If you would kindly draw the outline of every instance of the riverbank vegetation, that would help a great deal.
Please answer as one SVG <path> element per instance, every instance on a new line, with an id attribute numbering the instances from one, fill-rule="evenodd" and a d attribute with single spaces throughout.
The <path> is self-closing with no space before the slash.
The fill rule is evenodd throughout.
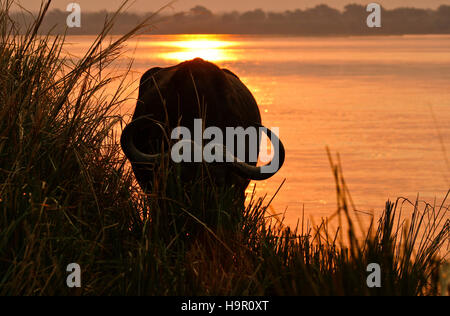
<path id="1" fill-rule="evenodd" d="M 202 6 L 197 6 L 187 11 L 166 10 L 156 13 L 120 12 L 110 33 L 117 34 L 123 34 L 129 31 L 129 26 L 149 15 L 155 15 L 153 20 L 156 24 L 150 29 L 142 30 L 144 34 L 254 34 L 277 35 L 318 36 L 380 35 L 431 34 L 450 34 L 450 6 L 444 4 L 434 10 L 408 7 L 389 9 L 381 8 L 381 28 L 369 28 L 366 21 L 370 14 L 365 6 L 357 4 L 348 4 L 342 11 L 324 4 L 306 9 L 289 10 L 282 12 L 269 12 L 259 9 L 243 12 L 232 11 L 228 12 L 213 12 Z M 88 12 L 82 11 L 81 23 L 82 27 L 69 29 L 67 34 L 76 35 L 95 35 L 102 31 L 104 18 L 110 13 L 106 11 L 94 12 Z M 51 30 L 58 34 L 66 33 L 65 22 L 67 17 L 70 13 L 64 10 L 55 9 L 49 12 L 41 27 L 41 32 L 45 34 Z M 14 13 L 11 18 L 17 22 L 32 21 L 32 17 L 18 13 Z"/>

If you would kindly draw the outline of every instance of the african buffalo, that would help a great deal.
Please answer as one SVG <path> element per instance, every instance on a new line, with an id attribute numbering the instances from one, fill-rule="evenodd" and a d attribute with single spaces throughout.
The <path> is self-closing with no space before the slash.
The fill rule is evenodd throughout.
<path id="1" fill-rule="evenodd" d="M 167 68 L 152 68 L 143 75 L 140 81 L 139 95 L 132 122 L 124 128 L 121 138 L 121 145 L 126 157 L 130 160 L 137 180 L 144 191 L 150 191 L 153 179 L 153 174 L 149 166 L 160 160 L 163 146 L 165 154 L 171 151 L 168 149 L 171 132 L 175 127 L 182 126 L 194 131 L 194 119 L 203 119 L 204 128 L 212 126 L 217 127 L 224 131 L 228 127 L 261 127 L 261 116 L 256 102 L 251 93 L 235 74 L 226 69 L 221 69 L 214 64 L 198 58 Z M 279 159 L 278 168 L 271 172 L 263 173 L 261 167 L 256 167 L 256 162 L 248 160 L 249 154 L 247 150 L 245 159 L 234 158 L 233 162 L 213 163 L 209 164 L 211 177 L 220 186 L 235 186 L 240 193 L 240 197 L 244 196 L 245 189 L 251 180 L 261 180 L 269 178 L 280 169 L 284 161 L 285 152 L 283 146 L 275 134 L 266 128 L 266 133 L 271 141 L 279 143 L 278 151 L 274 153 Z M 182 181 L 189 181 L 194 175 L 192 164 L 184 164 L 189 171 L 185 172 Z M 259 137 L 257 148 L 259 152 Z"/>

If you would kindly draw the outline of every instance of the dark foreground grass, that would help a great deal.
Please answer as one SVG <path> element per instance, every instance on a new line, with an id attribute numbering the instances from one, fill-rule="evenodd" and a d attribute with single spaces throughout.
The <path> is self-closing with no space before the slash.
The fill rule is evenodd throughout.
<path id="1" fill-rule="evenodd" d="M 35 23 L 27 28 L 25 34 L 9 21 L 9 1 L 3 1 L 0 13 L 0 295 L 437 295 L 443 291 L 439 286 L 439 270 L 447 253 L 449 236 L 448 200 L 437 206 L 415 203 L 410 205 L 412 215 L 405 218 L 400 211 L 408 205 L 409 201 L 388 202 L 382 217 L 361 234 L 339 165 L 330 160 L 337 184 L 338 208 L 337 214 L 347 231 L 341 230 L 342 240 L 323 223 L 315 228 L 290 229 L 265 212 L 269 203 L 261 199 L 253 199 L 245 210 L 233 210 L 233 192 L 219 192 L 203 184 L 194 185 L 188 191 L 177 182 L 177 170 L 161 163 L 151 194 L 142 195 L 122 154 L 113 127 L 122 122 L 118 110 L 125 100 L 126 83 L 122 81 L 116 95 L 108 95 L 105 90 L 114 78 L 104 71 L 119 56 L 121 45 L 147 24 L 140 24 L 128 34 L 109 44 L 103 43 L 114 20 L 109 21 L 87 54 L 81 59 L 69 59 L 61 54 L 65 38 L 37 36 L 40 23 L 48 8 L 44 5 Z M 76 262 L 82 268 L 82 288 L 70 290 L 66 284 L 66 265 Z M 367 288 L 368 263 L 378 263 L 381 267 L 381 288 Z"/>

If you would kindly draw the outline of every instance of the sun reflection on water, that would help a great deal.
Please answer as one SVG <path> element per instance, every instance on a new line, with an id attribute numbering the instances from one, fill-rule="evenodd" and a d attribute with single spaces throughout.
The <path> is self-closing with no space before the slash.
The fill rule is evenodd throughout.
<path id="1" fill-rule="evenodd" d="M 228 40 L 226 36 L 210 35 L 181 35 L 175 40 L 162 44 L 171 50 L 160 54 L 159 57 L 166 60 L 184 61 L 193 59 L 198 57 L 212 62 L 236 60 L 231 48 L 237 45 L 235 42 Z"/>

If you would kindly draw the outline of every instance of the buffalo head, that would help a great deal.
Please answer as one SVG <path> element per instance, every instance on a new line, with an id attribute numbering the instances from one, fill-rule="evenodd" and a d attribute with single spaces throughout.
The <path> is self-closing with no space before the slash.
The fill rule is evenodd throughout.
<path id="1" fill-rule="evenodd" d="M 284 147 L 275 134 L 261 126 L 261 116 L 256 102 L 251 93 L 235 74 L 226 69 L 222 69 L 211 63 L 198 58 L 169 68 L 152 68 L 143 75 L 140 82 L 138 99 L 132 122 L 124 128 L 121 139 L 121 145 L 125 154 L 130 161 L 137 180 L 145 192 L 150 190 L 154 174 L 151 167 L 161 161 L 163 153 L 170 154 L 170 135 L 174 128 L 182 126 L 194 133 L 196 121 L 202 120 L 203 128 L 216 127 L 226 133 L 226 129 L 231 127 L 247 129 L 254 126 L 259 132 L 253 148 L 259 152 L 260 131 L 264 130 L 271 141 L 277 143 L 275 155 L 278 159 L 277 169 L 264 173 L 262 167 L 256 165 L 256 161 L 250 159 L 250 138 L 245 135 L 245 155 L 209 164 L 210 176 L 217 185 L 228 187 L 234 186 L 242 197 L 250 181 L 267 179 L 277 172 L 284 162 Z M 182 176 L 179 180 L 187 182 L 194 178 L 199 165 L 204 165 L 204 162 L 196 163 L 182 163 Z M 219 143 L 214 150 L 222 150 L 230 158 L 231 153 L 235 153 L 237 148 L 226 148 L 227 141 L 225 138 L 221 147 Z M 192 141 L 192 148 L 195 149 L 195 145 Z"/>

